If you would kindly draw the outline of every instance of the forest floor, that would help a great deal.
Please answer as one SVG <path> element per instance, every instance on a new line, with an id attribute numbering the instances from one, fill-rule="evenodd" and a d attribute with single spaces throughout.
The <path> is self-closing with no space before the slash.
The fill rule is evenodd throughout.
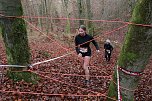
<path id="1" fill-rule="evenodd" d="M 49 62 L 34 66 L 30 71 L 36 73 L 41 77 L 37 84 L 27 83 L 23 81 L 18 82 L 14 82 L 6 77 L 6 68 L 0 68 L 0 73 L 3 75 L 0 75 L 0 101 L 105 101 L 107 97 L 106 95 L 107 93 L 112 74 L 113 74 L 116 63 L 120 50 L 118 46 L 115 47 L 113 52 L 111 62 L 106 62 L 103 57 L 104 57 L 103 48 L 103 41 L 99 40 L 98 39 L 100 47 L 100 53 L 96 53 L 94 46 L 90 45 L 93 49 L 92 56 L 89 69 L 90 69 L 91 81 L 88 87 L 84 82 L 85 81 L 83 68 L 82 67 L 82 59 L 77 57 L 76 52 L 63 57 Z M 50 59 L 64 55 L 74 50 L 74 44 L 70 44 L 72 48 L 68 48 L 68 45 L 64 43 L 64 44 L 59 41 L 53 41 L 43 37 L 41 37 L 38 39 L 30 38 L 29 42 L 31 51 L 31 63 L 34 63 L 45 60 Z M 151 59 L 144 72 L 139 83 L 138 87 L 135 91 L 135 101 L 151 101 L 152 97 L 152 59 Z M 5 49 L 2 40 L 0 40 L 0 64 L 7 64 Z M 96 96 L 101 95 L 103 96 Z"/>

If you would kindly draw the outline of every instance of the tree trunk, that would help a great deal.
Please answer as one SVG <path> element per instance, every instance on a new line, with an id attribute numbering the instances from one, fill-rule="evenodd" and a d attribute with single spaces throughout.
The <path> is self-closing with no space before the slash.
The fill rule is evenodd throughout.
<path id="1" fill-rule="evenodd" d="M 23 19 L 22 18 L 10 17 L 12 18 L 4 17 L 2 19 L 1 17 L 2 32 L 2 36 L 5 44 L 7 57 L 8 63 L 8 64 L 15 65 L 25 65 L 25 66 L 29 64 L 30 59 L 30 55 L 28 43 L 27 33 L 25 23 Z M 2 6 L 2 10 L 5 10 L 5 16 L 22 16 L 23 14 L 23 12 L 21 2 L 20 0 L 0 0 L 3 4 Z M 28 74 L 28 78 L 29 77 L 31 73 L 23 73 L 21 72 L 17 73 L 11 71 L 16 71 L 25 69 L 27 68 L 19 68 L 11 67 L 9 72 L 9 76 L 15 80 L 17 80 L 19 78 L 21 79 L 19 80 L 26 79 Z"/>
<path id="2" fill-rule="evenodd" d="M 132 14 L 133 10 L 133 9 L 135 6 L 135 4 L 137 0 L 129 0 L 128 2 L 129 14 Z"/>
<path id="3" fill-rule="evenodd" d="M 93 15 L 91 9 L 91 4 L 90 0 L 86 0 L 87 12 L 87 16 L 88 20 L 90 20 L 92 19 Z M 90 21 L 88 21 L 87 24 L 88 29 L 89 33 L 89 34 L 93 36 L 94 32 L 94 30 L 93 23 Z"/>
<path id="4" fill-rule="evenodd" d="M 66 17 L 69 18 L 65 21 L 67 21 L 66 25 L 66 29 L 65 27 L 66 31 L 67 34 L 71 33 L 70 26 L 71 28 L 70 21 L 69 17 L 70 19 L 69 15 L 70 15 L 68 11 L 68 6 L 69 0 L 62 0 L 63 9 L 65 10 Z"/>
<path id="5" fill-rule="evenodd" d="M 27 3 L 24 4 L 26 8 L 25 9 L 26 12 L 25 11 L 24 14 L 26 13 L 26 17 L 27 16 L 29 16 L 29 17 L 30 18 L 25 18 L 27 20 L 28 19 L 28 21 L 32 23 L 32 17 L 31 19 L 30 16 L 34 16 L 33 15 L 33 9 L 32 11 L 33 7 L 32 9 L 31 4 L 28 0 L 24 1 Z M 30 27 L 30 33 L 34 32 L 33 31 L 32 27 L 31 29 Z M 31 2 L 32 2 L 32 1 L 31 0 Z"/>
<path id="6" fill-rule="evenodd" d="M 85 12 L 83 5 L 84 1 L 82 0 L 77 0 L 78 9 L 79 19 L 83 19 L 85 16 L 84 12 Z M 79 24 L 82 25 L 84 24 L 84 20 L 79 20 Z"/>
<path id="7" fill-rule="evenodd" d="M 150 57 L 152 53 L 152 28 L 148 27 L 134 25 L 130 25 L 125 40 L 120 56 L 118 62 L 118 66 L 119 66 L 127 70 L 134 72 L 143 72 L 147 63 L 148 63 Z M 133 11 L 131 22 L 138 24 L 152 24 L 152 0 L 138 0 L 138 1 Z M 139 76 L 134 76 L 128 75 L 124 73 L 121 71 L 119 71 L 120 81 L 120 86 L 124 87 L 131 90 L 136 89 L 140 78 Z M 120 89 L 122 98 L 123 101 L 134 101 L 134 92 L 123 89 Z M 112 81 L 109 88 L 109 91 L 108 96 L 115 98 L 117 97 L 117 87 Z M 116 75 L 115 76 L 114 74 L 113 79 L 116 83 Z M 108 101 L 111 101 L 109 98 Z"/>
<path id="8" fill-rule="evenodd" d="M 52 33 L 53 30 L 53 22 L 52 17 L 53 15 L 52 10 L 53 12 L 52 8 L 53 10 L 52 4 L 53 6 L 53 1 L 52 0 L 48 0 L 48 13 L 50 18 L 51 16 L 50 20 L 49 18 L 47 19 L 51 21 L 49 21 L 50 23 L 50 25 L 49 30 L 50 28 Z"/>
<path id="9" fill-rule="evenodd" d="M 25 65 L 29 64 L 29 60 L 30 56 L 28 44 L 26 29 L 25 25 L 24 20 L 23 20 L 20 18 L 4 18 L 3 21 L 2 34 L 6 48 L 7 58 L 9 64 L 12 64 Z"/>
<path id="10" fill-rule="evenodd" d="M 40 11 L 40 16 L 44 16 L 45 12 L 44 14 L 44 7 L 43 0 L 41 0 L 39 11 Z M 41 27 L 42 32 L 43 30 L 44 24 L 43 26 L 44 22 L 42 18 L 40 18 L 40 21 L 41 25 L 40 23 Z"/>
<path id="11" fill-rule="evenodd" d="M 36 7 L 36 16 L 40 16 L 40 11 L 39 10 L 40 4 L 37 4 Z M 40 19 L 42 19 L 38 17 L 37 19 L 36 26 L 41 28 L 41 23 Z"/>
<path id="12" fill-rule="evenodd" d="M 48 16 L 49 18 L 48 14 L 49 16 L 48 9 L 48 4 L 47 0 L 44 0 L 44 6 L 45 10 L 44 8 L 45 12 L 45 16 L 48 18 L 45 19 L 45 23 L 46 27 L 45 25 L 47 36 L 49 32 L 49 29 L 50 25 L 49 27 L 50 23 Z"/>
<path id="13" fill-rule="evenodd" d="M 30 54 L 28 44 L 28 42 L 26 28 L 24 20 L 20 18 L 11 18 L 3 17 L 1 22 L 2 26 L 2 37 L 3 37 L 6 48 L 6 50 L 8 62 L 10 64 L 26 65 L 29 64 Z M 7 16 L 22 16 L 23 14 L 21 2 L 20 0 L 14 0 L 16 1 L 8 0 L 0 0 L 3 1 L 3 7 L 2 9 L 6 11 L 5 14 Z"/>

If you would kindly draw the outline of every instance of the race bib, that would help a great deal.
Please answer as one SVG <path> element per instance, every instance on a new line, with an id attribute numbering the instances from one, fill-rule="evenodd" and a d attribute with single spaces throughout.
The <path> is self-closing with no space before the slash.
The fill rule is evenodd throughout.
<path id="1" fill-rule="evenodd" d="M 80 48 L 80 52 L 84 53 L 88 52 L 88 49 L 86 48 Z"/>
<path id="2" fill-rule="evenodd" d="M 106 50 L 109 54 L 110 54 L 110 50 Z"/>

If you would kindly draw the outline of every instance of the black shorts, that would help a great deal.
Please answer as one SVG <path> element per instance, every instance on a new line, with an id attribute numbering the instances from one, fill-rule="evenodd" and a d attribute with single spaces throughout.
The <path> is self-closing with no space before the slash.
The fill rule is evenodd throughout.
<path id="1" fill-rule="evenodd" d="M 110 59 L 111 55 L 111 50 L 109 54 L 109 52 L 105 50 L 105 58 L 107 58 L 107 55 Z"/>

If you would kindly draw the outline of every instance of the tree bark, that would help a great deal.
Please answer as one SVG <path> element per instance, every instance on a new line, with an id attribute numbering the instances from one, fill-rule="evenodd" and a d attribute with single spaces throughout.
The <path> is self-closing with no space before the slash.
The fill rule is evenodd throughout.
<path id="1" fill-rule="evenodd" d="M 84 1 L 82 0 L 77 0 L 78 9 L 79 19 L 83 19 L 85 17 L 85 13 L 84 15 L 85 11 L 83 5 Z M 79 20 L 79 25 L 83 25 L 84 24 L 84 20 Z"/>
<path id="2" fill-rule="evenodd" d="M 20 18 L 4 18 L 3 21 L 2 33 L 2 37 L 3 37 L 6 49 L 8 64 L 12 64 L 25 65 L 29 64 L 30 55 L 29 51 L 28 42 L 27 36 L 26 29 L 25 25 L 24 20 L 23 20 Z"/>
<path id="3" fill-rule="evenodd" d="M 28 43 L 27 33 L 25 23 L 23 19 L 21 18 L 11 17 L 13 18 L 4 17 L 2 19 L 1 17 L 2 32 L 2 36 L 6 47 L 6 51 L 7 55 L 8 63 L 11 64 L 25 65 L 29 64 L 30 56 L 29 48 Z M 2 9 L 6 11 L 5 14 L 7 16 L 22 16 L 23 14 L 23 12 L 21 2 L 20 0 L 14 0 L 16 1 L 8 0 L 1 0 L 2 3 L 3 1 Z"/>
<path id="4" fill-rule="evenodd" d="M 87 12 L 87 19 L 90 20 L 91 20 L 93 16 L 91 9 L 91 4 L 90 0 L 86 0 Z M 89 34 L 93 36 L 94 32 L 94 30 L 93 23 L 90 21 L 88 21 L 87 24 L 88 29 L 89 33 Z"/>
<path id="5" fill-rule="evenodd" d="M 30 54 L 29 50 L 27 34 L 26 27 L 24 20 L 21 18 L 16 18 L 23 15 L 23 12 L 21 2 L 20 0 L 0 0 L 1 3 L 3 3 L 2 6 L 2 10 L 5 10 L 5 16 L 1 17 L 0 19 L 0 23 L 2 27 L 2 36 L 5 44 L 7 57 L 8 63 L 8 64 L 15 65 L 23 65 L 25 66 L 29 64 L 30 60 Z M 8 76 L 14 80 L 22 80 L 22 79 L 28 82 L 30 82 L 30 81 L 34 83 L 35 81 L 36 75 L 33 75 L 33 73 L 27 72 L 12 72 L 15 71 L 20 71 L 28 68 L 21 68 L 11 67 L 8 72 Z M 13 17 L 7 17 L 9 16 L 15 16 Z"/>
<path id="6" fill-rule="evenodd" d="M 48 0 L 48 13 L 50 18 L 51 16 L 51 19 L 48 18 L 49 21 L 50 19 L 50 25 L 49 29 L 52 29 L 50 30 L 52 33 L 53 29 L 53 20 L 52 19 L 53 15 L 52 10 L 53 12 L 52 8 L 53 10 L 52 4 L 53 6 L 53 1 L 52 0 Z"/>
<path id="7" fill-rule="evenodd" d="M 127 33 L 126 36 L 124 44 L 122 48 L 120 56 L 118 60 L 118 66 L 119 66 L 127 70 L 129 70 L 133 72 L 143 72 L 147 63 L 148 63 L 149 59 L 152 54 L 152 29 L 151 27 L 147 27 L 134 25 L 130 25 Z M 138 1 L 133 11 L 131 22 L 138 24 L 152 24 L 152 1 L 150 0 L 138 0 Z M 139 76 L 134 76 L 128 75 L 124 73 L 121 71 L 119 71 L 120 81 L 120 86 L 131 90 L 136 89 L 140 78 Z M 123 89 L 120 89 L 122 98 L 123 101 L 134 101 L 134 92 Z M 117 85 L 115 85 L 112 81 L 109 88 L 108 96 L 112 97 L 117 99 Z M 116 83 L 116 75 L 115 76 L 114 74 L 113 79 Z M 109 98 L 108 101 L 111 101 Z"/>
<path id="8" fill-rule="evenodd" d="M 49 17 L 48 7 L 48 3 L 47 0 L 44 0 L 44 5 L 45 11 L 45 15 L 47 18 L 45 20 L 46 24 L 45 22 L 46 27 L 45 25 L 46 28 L 46 32 L 48 36 L 49 33 L 50 21 L 48 17 Z"/>
<path id="9" fill-rule="evenodd" d="M 69 15 L 70 17 L 70 15 L 68 11 L 68 6 L 69 0 L 62 0 L 63 9 L 65 10 L 66 17 L 68 18 L 67 21 L 65 30 L 67 34 L 71 33 L 71 32 L 70 28 L 71 30 L 70 26 L 71 28 L 70 21 L 69 17 L 70 19 Z"/>

